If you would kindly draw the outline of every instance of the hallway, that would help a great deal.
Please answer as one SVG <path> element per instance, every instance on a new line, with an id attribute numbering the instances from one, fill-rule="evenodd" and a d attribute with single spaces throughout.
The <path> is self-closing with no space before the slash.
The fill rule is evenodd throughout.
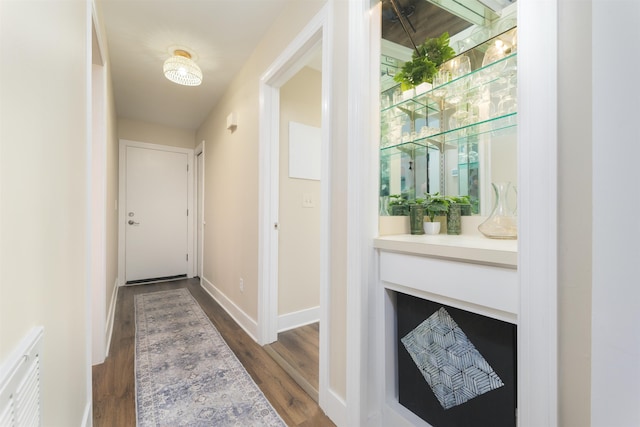
<path id="1" fill-rule="evenodd" d="M 182 287 L 187 288 L 198 302 L 275 409 L 289 426 L 309 427 L 314 426 L 322 427 L 335 425 L 323 413 L 315 401 L 305 393 L 273 359 L 238 326 L 234 321 L 199 285 L 198 278 L 178 281 L 125 287 L 119 289 L 114 328 L 109 356 L 104 363 L 93 367 L 93 426 L 136 426 L 135 399 L 134 359 L 135 325 L 133 299 L 136 294 L 145 293 Z"/>

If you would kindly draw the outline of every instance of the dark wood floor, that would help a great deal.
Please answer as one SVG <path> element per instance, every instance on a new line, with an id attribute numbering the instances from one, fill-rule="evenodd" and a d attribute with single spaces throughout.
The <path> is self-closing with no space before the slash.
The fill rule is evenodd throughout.
<path id="1" fill-rule="evenodd" d="M 303 389 L 317 401 L 318 397 L 319 369 L 319 322 L 294 329 L 279 333 L 277 341 L 264 347 L 276 360 L 294 379 Z"/>
<path id="2" fill-rule="evenodd" d="M 326 417 L 315 401 L 256 343 L 235 322 L 199 285 L 199 281 L 194 279 L 171 282 L 124 287 L 119 290 L 110 354 L 104 363 L 93 367 L 93 425 L 97 427 L 104 426 L 128 427 L 136 425 L 135 408 L 134 353 L 135 325 L 133 299 L 135 294 L 152 292 L 183 287 L 188 289 L 220 332 L 230 347 L 287 425 L 293 427 L 334 426 L 330 419 Z"/>

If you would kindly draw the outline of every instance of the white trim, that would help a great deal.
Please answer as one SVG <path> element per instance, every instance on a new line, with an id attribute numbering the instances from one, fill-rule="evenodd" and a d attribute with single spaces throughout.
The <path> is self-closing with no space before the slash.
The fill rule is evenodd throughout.
<path id="1" fill-rule="evenodd" d="M 117 297 L 119 288 L 118 283 L 118 278 L 116 278 L 114 285 L 110 303 L 106 325 L 106 333 L 105 340 L 106 344 L 105 357 L 108 357 L 110 349 L 111 340 L 112 336 L 115 317 L 115 313 L 117 304 Z"/>
<path id="2" fill-rule="evenodd" d="M 328 389 L 324 407 L 322 408 L 327 416 L 333 421 L 336 426 L 348 426 L 347 421 L 347 406 L 345 400 L 340 397 L 334 390 Z"/>
<path id="3" fill-rule="evenodd" d="M 258 266 L 259 275 L 258 280 L 258 343 L 264 345 L 277 340 L 277 305 L 277 286 L 271 285 L 278 282 L 277 256 L 278 252 L 278 235 L 275 225 L 278 221 L 278 208 L 279 192 L 277 176 L 274 183 L 273 170 L 277 171 L 279 166 L 278 152 L 274 147 L 278 140 L 277 128 L 271 124 L 279 122 L 279 90 L 262 82 L 260 82 L 260 141 L 259 158 L 260 168 L 259 193 L 263 195 L 259 200 L 259 243 Z"/>
<path id="4" fill-rule="evenodd" d="M 396 285 L 413 289 L 412 294 L 438 302 L 436 295 L 446 299 L 443 303 L 472 312 L 516 324 L 519 305 L 518 277 L 515 269 L 472 263 L 465 263 L 451 260 L 391 252 L 381 250 L 379 257 L 379 279 L 387 288 Z M 415 272 L 430 272 L 427 275 Z"/>
<path id="5" fill-rule="evenodd" d="M 118 276 L 120 280 L 120 286 L 126 284 L 125 269 L 126 256 L 125 258 L 126 202 L 126 148 L 129 147 L 166 151 L 186 154 L 188 165 L 188 189 L 187 202 L 190 214 L 188 218 L 188 239 L 187 243 L 188 261 L 187 273 L 189 277 L 194 277 L 194 259 L 193 255 L 194 247 L 194 224 L 196 215 L 192 215 L 195 211 L 194 204 L 194 179 L 193 177 L 194 149 L 193 149 L 121 139 L 119 141 L 119 170 L 118 219 L 119 226 L 118 245 Z"/>
<path id="6" fill-rule="evenodd" d="M 105 52 L 101 29 L 99 15 L 97 11 L 96 0 L 91 0 L 91 21 L 95 27 L 96 31 L 96 41 L 100 55 L 101 63 L 100 65 L 105 65 L 107 61 L 105 59 L 105 55 L 102 53 Z M 89 56 L 89 59 L 92 64 L 92 56 Z M 90 40 L 92 39 L 92 35 L 90 33 Z M 92 44 L 90 49 L 92 49 Z"/>
<path id="7" fill-rule="evenodd" d="M 90 399 L 85 406 L 85 408 L 83 414 L 82 422 L 81 426 L 84 427 L 91 427 L 93 424 L 92 402 Z"/>
<path id="8" fill-rule="evenodd" d="M 194 240 L 194 252 L 199 259 L 199 262 L 193 264 L 200 266 L 200 270 L 196 272 L 194 266 L 194 274 L 201 278 L 204 274 L 204 229 L 205 223 L 204 219 L 205 207 L 205 200 L 206 196 L 205 189 L 205 176 L 204 174 L 206 169 L 205 164 L 205 140 L 204 140 L 194 149 L 194 167 L 195 165 L 194 176 L 195 188 L 199 193 L 194 195 L 194 212 L 196 212 L 194 220 L 196 223 L 194 227 L 194 233 L 196 233 Z M 202 178 L 201 182 L 197 182 L 199 172 L 199 168 L 197 159 L 200 154 L 202 154 Z M 197 233 L 198 233 L 197 220 L 199 217 L 202 222 L 200 247 L 197 247 L 198 238 Z M 198 201 L 201 197 L 201 211 L 197 213 Z"/>
<path id="9" fill-rule="evenodd" d="M 520 293 L 520 312 L 518 331 L 518 423 L 520 427 L 558 426 L 557 339 L 557 123 L 557 53 L 558 37 L 557 0 L 526 0 L 518 3 L 518 109 L 518 181 L 519 243 L 518 266 Z"/>
<path id="10" fill-rule="evenodd" d="M 207 279 L 205 277 L 201 277 L 201 286 L 230 316 L 254 341 L 257 341 L 256 337 L 258 328 L 256 321 L 247 314 L 223 293 Z"/>
<path id="11" fill-rule="evenodd" d="M 366 422 L 369 410 L 367 400 L 370 383 L 375 386 L 375 381 L 369 379 L 368 373 L 374 357 L 369 357 L 369 333 L 368 328 L 370 303 L 369 288 L 376 285 L 377 277 L 373 240 L 377 234 L 377 184 L 377 165 L 378 153 L 372 139 L 375 135 L 371 120 L 374 113 L 372 90 L 378 90 L 379 75 L 371 70 L 379 64 L 379 55 L 372 59 L 371 38 L 372 2 L 362 0 L 349 2 L 348 23 L 348 98 L 347 179 L 347 315 L 346 383 L 347 425 L 359 426 Z"/>
<path id="12" fill-rule="evenodd" d="M 278 333 L 293 329 L 314 323 L 319 322 L 320 316 L 320 307 L 318 306 L 280 315 L 278 317 Z"/>
<path id="13" fill-rule="evenodd" d="M 333 79 L 332 75 L 333 63 L 331 51 L 332 41 L 332 3 L 330 0 L 310 21 L 260 78 L 260 107 L 259 192 L 262 196 L 259 201 L 258 310 L 258 342 L 263 345 L 275 341 L 277 337 L 278 270 L 277 266 L 278 244 L 278 234 L 274 227 L 278 220 L 278 215 L 279 121 L 279 88 L 304 65 L 310 51 L 322 42 L 322 131 L 320 243 L 320 306 L 319 359 L 319 406 L 325 411 L 329 396 L 329 360 L 330 352 L 328 335 L 330 328 L 330 276 L 331 242 L 330 237 L 331 191 L 331 116 Z"/>
<path id="14" fill-rule="evenodd" d="M 106 327 L 105 309 L 106 289 L 106 204 L 107 184 L 106 157 L 107 135 L 107 75 L 104 44 L 102 42 L 99 19 L 95 1 L 85 2 L 85 14 L 86 110 L 85 116 L 86 148 L 85 166 L 86 180 L 86 220 L 85 256 L 84 263 L 86 271 L 85 320 L 85 409 L 83 417 L 83 425 L 92 426 L 92 366 L 94 362 L 102 363 L 106 355 L 105 331 Z M 96 56 L 98 64 L 94 64 L 93 56 Z"/>
<path id="15" fill-rule="evenodd" d="M 372 281 L 372 289 L 369 300 L 369 327 L 366 331 L 370 337 L 375 337 L 368 342 L 369 365 L 367 373 L 369 380 L 368 388 L 374 391 L 368 394 L 367 409 L 367 419 L 370 425 L 382 425 L 383 415 L 385 404 L 385 372 L 388 368 L 384 364 L 385 360 L 390 360 L 385 355 L 385 340 L 381 339 L 385 326 L 384 306 L 381 301 L 383 294 L 378 287 L 380 271 L 379 266 L 379 253 L 375 253 L 371 267 Z M 381 2 L 371 9 L 370 41 L 370 62 L 371 77 L 370 83 L 372 93 L 379 94 L 381 89 L 380 76 L 380 66 L 375 58 L 381 58 L 382 48 L 382 4 Z M 372 99 L 370 103 L 371 107 L 372 132 L 370 141 L 380 141 L 380 124 L 379 103 Z M 376 172 L 373 182 L 379 182 L 379 153 L 375 152 L 372 169 Z M 372 211 L 378 213 L 378 193 L 379 183 L 374 190 L 375 206 Z M 378 232 L 377 215 L 374 234 L 377 236 Z"/>
<path id="16" fill-rule="evenodd" d="M 106 328 L 106 211 L 107 202 L 106 197 L 106 105 L 106 68 L 102 65 L 91 64 L 91 120 L 91 169 L 90 194 L 91 211 L 89 219 L 90 225 L 91 256 L 90 261 L 92 312 L 92 364 L 102 363 L 106 355 L 106 350 L 104 336 Z"/>
<path id="17" fill-rule="evenodd" d="M 329 388 L 331 347 L 329 339 L 332 323 L 330 295 L 331 289 L 331 252 L 332 248 L 331 233 L 331 212 L 332 208 L 331 189 L 332 182 L 331 171 L 332 135 L 333 131 L 332 113 L 333 103 L 333 58 L 332 54 L 333 38 L 333 2 L 329 1 L 323 10 L 322 49 L 322 123 L 321 174 L 322 178 L 320 193 L 321 202 L 320 229 L 320 320 L 321 326 L 319 332 L 319 405 L 329 416 L 333 420 L 340 420 L 339 413 L 331 402 L 334 394 Z"/>

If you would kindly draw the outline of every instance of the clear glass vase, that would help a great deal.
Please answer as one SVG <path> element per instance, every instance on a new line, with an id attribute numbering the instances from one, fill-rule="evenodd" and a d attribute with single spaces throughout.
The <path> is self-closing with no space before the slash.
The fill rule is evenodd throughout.
<path id="1" fill-rule="evenodd" d="M 478 226 L 478 230 L 484 235 L 489 238 L 498 239 L 517 239 L 517 218 L 512 210 L 508 206 L 507 199 L 507 195 L 511 185 L 511 182 L 497 182 L 492 184 L 495 196 L 493 209 L 489 217 L 483 223 Z"/>

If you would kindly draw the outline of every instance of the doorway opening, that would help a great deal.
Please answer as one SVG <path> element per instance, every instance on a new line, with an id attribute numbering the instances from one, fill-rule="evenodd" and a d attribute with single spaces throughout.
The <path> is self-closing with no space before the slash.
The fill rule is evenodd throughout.
<path id="1" fill-rule="evenodd" d="M 278 332 L 277 341 L 264 347 L 313 399 L 318 400 L 320 304 L 320 248 L 321 176 L 322 82 L 322 46 L 318 46 L 310 60 L 305 66 L 280 87 L 280 118 L 278 230 Z"/>
<path id="2" fill-rule="evenodd" d="M 324 408 L 328 399 L 329 311 L 329 278 L 330 274 L 329 255 L 330 215 L 329 181 L 330 125 L 329 121 L 330 91 L 330 60 L 327 39 L 327 11 L 326 6 L 303 30 L 272 65 L 262 77 L 260 83 L 261 100 L 260 157 L 260 192 L 263 196 L 260 201 L 260 238 L 259 261 L 260 266 L 258 316 L 258 340 L 263 346 L 278 341 L 278 333 L 319 322 L 317 334 L 317 386 L 315 394 L 312 390 L 306 390 Z M 319 66 L 320 93 L 319 106 L 321 119 L 319 125 L 319 179 L 316 196 L 309 189 L 286 190 L 288 194 L 281 194 L 280 180 L 283 174 L 289 174 L 291 165 L 281 165 L 280 151 L 282 122 L 281 113 L 283 87 L 301 72 L 313 73 L 307 69 L 314 57 L 322 60 Z M 290 228 L 291 223 L 287 220 L 281 224 L 281 204 L 284 198 L 290 196 L 302 215 L 310 212 L 317 207 L 318 219 L 308 227 L 314 229 L 319 237 L 314 256 L 310 254 L 309 259 L 317 264 L 317 273 L 306 276 L 318 282 L 317 305 L 307 302 L 296 309 L 292 309 L 294 303 L 281 299 L 279 293 L 290 293 L 280 289 L 280 267 L 283 263 L 296 263 L 296 259 L 280 254 L 280 229 Z M 279 313 L 280 308 L 293 311 L 289 313 Z M 307 165 L 305 160 L 299 160 L 298 167 L 301 163 Z M 292 123 L 300 119 L 291 118 Z M 297 123 L 306 126 L 311 123 Z"/>

